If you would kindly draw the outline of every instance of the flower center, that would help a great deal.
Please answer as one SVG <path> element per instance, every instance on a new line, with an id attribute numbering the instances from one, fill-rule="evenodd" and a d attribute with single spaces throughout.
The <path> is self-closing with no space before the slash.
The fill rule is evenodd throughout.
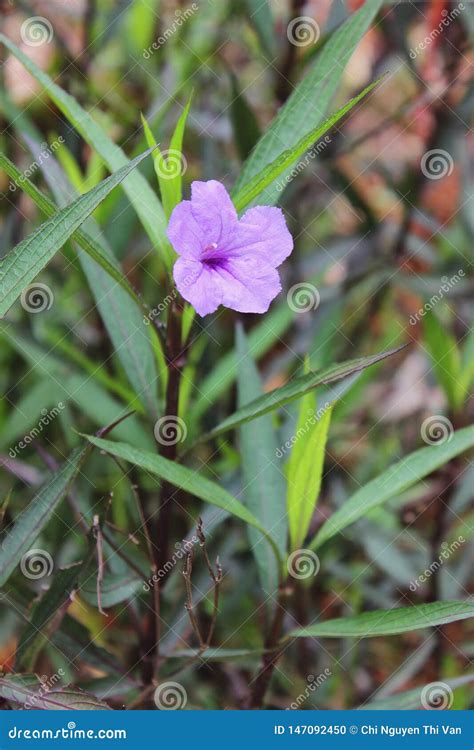
<path id="1" fill-rule="evenodd" d="M 226 256 L 222 254 L 219 254 L 217 243 L 213 243 L 206 247 L 201 258 L 201 262 L 209 268 L 214 269 L 222 268 L 225 264 L 227 260 Z"/>

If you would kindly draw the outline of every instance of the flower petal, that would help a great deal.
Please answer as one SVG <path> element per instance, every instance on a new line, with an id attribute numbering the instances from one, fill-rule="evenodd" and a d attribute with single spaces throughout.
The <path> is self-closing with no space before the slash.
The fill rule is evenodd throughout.
<path id="1" fill-rule="evenodd" d="M 231 258 L 224 266 L 216 268 L 214 272 L 219 279 L 218 283 L 222 297 L 222 304 L 237 311 L 245 313 L 263 313 L 267 311 L 271 302 L 282 289 L 278 272 L 269 264 L 258 258 L 247 255 L 239 258 Z"/>
<path id="2" fill-rule="evenodd" d="M 215 273 L 203 264 L 186 258 L 179 258 L 174 265 L 173 274 L 177 288 L 183 298 L 191 304 L 199 315 L 203 316 L 215 311 L 222 302 L 222 294 L 219 283 L 216 284 Z"/>
<path id="3" fill-rule="evenodd" d="M 191 186 L 191 201 L 193 217 L 205 235 L 207 247 L 225 241 L 231 237 L 236 227 L 238 220 L 237 213 L 229 195 L 223 184 L 215 180 L 211 180 L 206 182 L 194 181 Z"/>
<path id="4" fill-rule="evenodd" d="M 233 235 L 231 241 L 225 244 L 225 253 L 231 256 L 250 254 L 264 258 L 266 263 L 276 268 L 289 256 L 293 248 L 293 239 L 286 225 L 286 221 L 283 212 L 278 207 L 257 206 L 248 210 L 240 219 L 237 230 Z"/>
<path id="5" fill-rule="evenodd" d="M 173 210 L 171 214 L 167 231 L 167 235 L 175 251 L 181 256 L 196 259 L 200 257 L 206 246 L 206 236 L 202 228 L 195 219 L 193 214 L 191 201 L 182 201 Z"/>

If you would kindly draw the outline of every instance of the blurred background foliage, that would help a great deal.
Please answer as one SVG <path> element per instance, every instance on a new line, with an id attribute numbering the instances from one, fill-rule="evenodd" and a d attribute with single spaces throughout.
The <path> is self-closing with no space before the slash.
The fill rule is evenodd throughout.
<path id="1" fill-rule="evenodd" d="M 295 239 L 295 252 L 282 269 L 284 291 L 266 316 L 241 316 L 266 391 L 281 385 L 308 366 L 314 369 L 409 342 L 410 348 L 363 373 L 336 405 L 329 434 L 320 502 L 310 524 L 312 532 L 357 489 L 411 451 L 424 446 L 421 424 L 436 414 L 457 430 L 469 424 L 472 416 L 472 228 L 472 141 L 468 135 L 473 102 L 471 36 L 474 12 L 470 2 L 423 51 L 418 46 L 457 4 L 440 0 L 384 4 L 346 66 L 330 61 L 339 78 L 331 112 L 382 74 L 384 78 L 278 196 Z M 193 179 L 219 179 L 231 188 L 243 163 L 297 83 L 319 62 L 332 36 L 363 3 L 358 0 L 177 2 L 158 0 L 86 0 L 2 2 L 2 31 L 84 107 L 130 158 L 147 148 L 140 113 L 146 118 L 162 150 L 167 148 L 178 117 L 192 95 L 183 148 L 185 195 Z M 87 269 L 70 241 L 37 279 L 53 291 L 54 303 L 37 315 L 16 303 L 2 323 L 0 354 L 0 506 L 5 529 L 20 512 L 47 476 L 80 443 L 79 432 L 92 433 L 132 407 L 138 413 L 114 430 L 114 437 L 153 451 L 152 424 L 162 407 L 163 388 L 154 404 L 137 398 L 91 294 Z M 324 612 L 325 619 L 368 609 L 465 597 L 472 591 L 472 494 L 474 470 L 465 456 L 456 458 L 330 540 L 324 548 L 321 572 L 300 590 L 294 627 Z M 49 630 L 51 642 L 24 657 L 23 666 L 44 675 L 63 669 L 65 679 L 118 707 L 136 700 L 142 688 L 135 666 L 143 652 L 145 560 L 134 532 L 141 525 L 130 482 L 112 460 L 96 451 L 81 471 L 69 496 L 34 544 L 52 554 L 56 570 L 87 554 L 87 537 L 79 520 L 97 512 L 103 521 L 107 579 L 100 613 L 93 578 L 62 615 L 63 627 Z M 435 679 L 460 676 L 474 655 L 472 633 L 462 621 L 435 633 L 418 631 L 391 639 L 312 642 L 305 638 L 286 651 L 271 686 L 266 705 L 285 708 L 306 690 L 309 677 L 329 667 L 332 675 L 306 697 L 300 708 L 351 708 L 369 699 L 384 699 Z M 202 516 L 209 549 L 225 568 L 214 642 L 226 649 L 249 649 L 223 661 L 201 660 L 179 673 L 194 708 L 238 707 L 242 703 L 261 650 L 265 608 L 244 528 L 207 508 Z M 24 172 L 32 167 L 31 138 L 53 153 L 29 178 L 55 199 L 53 161 L 77 192 L 86 192 L 109 173 L 106 165 L 17 59 L 3 48 L 0 149 Z M 234 330 L 237 314 L 229 310 L 195 322 L 179 409 L 196 437 L 236 409 Z M 119 187 L 94 212 L 94 219 L 133 285 L 152 309 L 164 302 L 167 293 L 162 265 L 124 192 Z M 10 672 L 33 603 L 49 584 L 28 580 L 16 569 L 0 602 L 0 665 Z M 5 254 L 43 219 L 32 201 L 0 172 L 2 193 L 0 253 Z M 237 494 L 242 488 L 239 440 L 227 434 L 194 450 L 192 465 Z M 164 654 L 189 648 L 192 642 L 179 563 L 165 590 Z M 212 617 L 211 587 L 204 563 L 196 558 L 193 586 L 203 623 Z M 33 15 L 48 18 L 55 32 L 51 41 L 34 47 L 21 40 L 22 23 Z M 320 306 L 303 313 L 288 306 L 286 291 L 302 280 L 318 289 Z M 299 46 L 287 39 L 290 19 L 303 15 L 315 19 L 321 34 L 316 42 Z M 439 555 L 440 545 L 461 537 L 466 540 L 437 574 L 414 590 L 409 586 Z M 14 459 L 9 453 L 59 401 L 63 404 L 57 417 Z M 149 512 L 157 500 L 158 480 L 145 471 L 132 474 Z M 279 446 L 294 432 L 298 408 L 292 405 L 273 420 Z M 420 168 L 427 153 L 436 150 L 443 153 L 442 176 Z M 173 529 L 173 545 L 194 532 L 184 511 Z M 455 692 L 455 709 L 469 706 L 468 687 L 462 684 Z M 163 671 L 173 675 L 184 659 L 168 658 Z M 140 167 L 155 190 L 152 159 Z M 197 514 L 203 506 L 188 496 L 181 499 Z M 308 129 L 304 122 L 296 122 L 299 137 Z M 324 98 L 324 80 L 316 94 Z"/>

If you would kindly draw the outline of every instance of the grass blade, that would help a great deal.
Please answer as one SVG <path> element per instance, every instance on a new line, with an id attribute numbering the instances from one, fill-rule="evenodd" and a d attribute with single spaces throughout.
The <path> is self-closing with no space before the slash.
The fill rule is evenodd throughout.
<path id="1" fill-rule="evenodd" d="M 426 476 L 458 455 L 474 445 L 474 426 L 461 429 L 455 432 L 451 439 L 443 443 L 419 449 L 393 465 L 379 476 L 361 488 L 340 508 L 325 522 L 310 545 L 310 549 L 316 549 L 333 536 L 390 498 L 408 489 Z"/>

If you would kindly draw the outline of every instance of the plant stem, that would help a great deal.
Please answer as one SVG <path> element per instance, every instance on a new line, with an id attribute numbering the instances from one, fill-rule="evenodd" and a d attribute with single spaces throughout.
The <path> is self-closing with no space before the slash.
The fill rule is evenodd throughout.
<path id="1" fill-rule="evenodd" d="M 276 608 L 271 627 L 265 643 L 265 652 L 263 655 L 260 669 L 254 681 L 249 701 L 249 709 L 259 709 L 261 708 L 272 676 L 277 662 L 282 654 L 282 648 L 278 646 L 282 630 L 284 618 L 286 611 L 284 604 L 285 604 L 291 592 L 287 584 L 282 584 L 279 588 Z"/>

